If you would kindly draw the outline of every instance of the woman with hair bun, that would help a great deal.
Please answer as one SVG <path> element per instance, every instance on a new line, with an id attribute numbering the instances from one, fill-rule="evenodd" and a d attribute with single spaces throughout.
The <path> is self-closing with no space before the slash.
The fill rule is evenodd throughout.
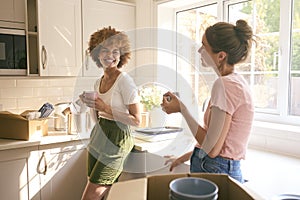
<path id="1" fill-rule="evenodd" d="M 242 183 L 244 182 L 240 166 L 240 160 L 245 159 L 245 155 L 253 121 L 254 109 L 250 89 L 245 79 L 235 71 L 235 64 L 245 61 L 250 52 L 253 39 L 253 33 L 251 27 L 243 20 L 238 20 L 235 25 L 224 22 L 219 22 L 207 28 L 202 38 L 202 45 L 198 51 L 201 57 L 202 65 L 206 67 L 212 67 L 219 76 L 212 86 L 211 97 L 204 115 L 204 124 L 202 127 L 193 117 L 181 100 L 175 95 L 170 92 L 165 94 L 161 105 L 163 110 L 168 114 L 178 112 L 182 114 L 186 121 L 197 142 L 193 151 L 187 153 L 176 159 L 171 159 L 166 162 L 172 162 L 170 170 L 189 159 L 191 163 L 190 168 L 190 172 L 215 173 L 225 173 Z"/>

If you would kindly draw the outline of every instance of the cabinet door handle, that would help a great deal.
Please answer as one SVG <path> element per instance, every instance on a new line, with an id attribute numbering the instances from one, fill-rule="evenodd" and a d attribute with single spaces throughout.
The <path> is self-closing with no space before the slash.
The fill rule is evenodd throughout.
<path id="1" fill-rule="evenodd" d="M 41 56 L 41 60 L 43 69 L 46 69 L 47 61 L 47 51 L 44 45 L 42 45 Z"/>
<path id="2" fill-rule="evenodd" d="M 46 175 L 47 171 L 47 163 L 46 159 L 45 152 L 43 152 L 42 155 L 39 160 L 37 167 L 37 172 L 40 174 Z M 44 161 L 44 167 L 43 171 L 40 169 L 42 160 Z"/>

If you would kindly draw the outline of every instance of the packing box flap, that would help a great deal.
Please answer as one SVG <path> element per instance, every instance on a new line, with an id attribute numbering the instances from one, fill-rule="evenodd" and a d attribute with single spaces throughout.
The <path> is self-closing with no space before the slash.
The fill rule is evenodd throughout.
<path id="1" fill-rule="evenodd" d="M 149 176 L 145 178 L 138 179 L 115 183 L 112 187 L 109 193 L 107 200 L 121 199 L 126 200 L 169 200 L 169 183 L 173 180 L 180 177 L 198 177 L 205 178 L 212 181 L 218 185 L 219 190 L 218 194 L 220 199 L 225 200 L 233 200 L 237 199 L 250 200 L 262 200 L 263 198 L 258 195 L 230 177 L 225 174 L 219 174 L 197 173 L 191 174 L 171 174 L 153 176 Z"/>
<path id="2" fill-rule="evenodd" d="M 146 200 L 147 198 L 147 178 L 139 178 L 137 179 L 130 180 L 126 181 L 122 181 L 114 184 L 113 185 L 110 190 L 108 195 L 107 200 L 116 200 L 120 199 L 125 200 Z"/>
<path id="3" fill-rule="evenodd" d="M 0 114 L 0 119 L 5 119 L 18 120 L 27 121 L 27 119 L 20 115 L 14 114 L 7 111 L 1 111 Z"/>
<path id="4" fill-rule="evenodd" d="M 27 118 L 25 117 L 29 114 L 27 113 L 34 112 L 38 112 L 35 110 L 27 110 L 23 112 L 19 115 L 21 116 L 25 118 Z M 42 118 L 41 117 L 41 119 L 42 119 Z"/>

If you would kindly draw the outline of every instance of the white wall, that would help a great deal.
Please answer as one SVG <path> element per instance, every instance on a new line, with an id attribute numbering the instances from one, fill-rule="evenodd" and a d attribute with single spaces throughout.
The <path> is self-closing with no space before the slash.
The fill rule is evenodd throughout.
<path id="1" fill-rule="evenodd" d="M 287 125 L 272 123 L 255 121 L 251 135 L 249 145 L 249 147 L 264 150 L 281 154 L 300 158 L 300 150 L 299 146 L 300 142 L 300 132 L 299 127 L 295 126 Z"/>

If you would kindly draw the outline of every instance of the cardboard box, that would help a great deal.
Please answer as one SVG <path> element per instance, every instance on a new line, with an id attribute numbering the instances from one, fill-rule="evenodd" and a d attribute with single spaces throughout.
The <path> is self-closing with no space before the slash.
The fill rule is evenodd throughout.
<path id="1" fill-rule="evenodd" d="M 11 113 L 6 111 L 1 111 L 0 114 L 0 138 L 9 139 L 30 140 L 28 139 L 37 138 L 48 134 L 48 119 L 44 119 L 44 118 L 32 120 L 27 120 L 25 116 L 29 111 L 26 111 L 21 114 L 20 115 Z"/>
<path id="2" fill-rule="evenodd" d="M 264 199 L 246 187 L 230 177 L 225 174 L 194 173 L 190 174 L 181 174 L 161 175 L 149 176 L 145 178 L 140 178 L 122 182 L 118 182 L 112 185 L 111 189 L 108 195 L 107 200 L 114 200 L 118 199 L 127 200 L 169 200 L 169 183 L 173 180 L 180 177 L 199 177 L 207 179 L 212 181 L 218 185 L 219 190 L 218 192 L 219 200 L 260 200 Z"/>

